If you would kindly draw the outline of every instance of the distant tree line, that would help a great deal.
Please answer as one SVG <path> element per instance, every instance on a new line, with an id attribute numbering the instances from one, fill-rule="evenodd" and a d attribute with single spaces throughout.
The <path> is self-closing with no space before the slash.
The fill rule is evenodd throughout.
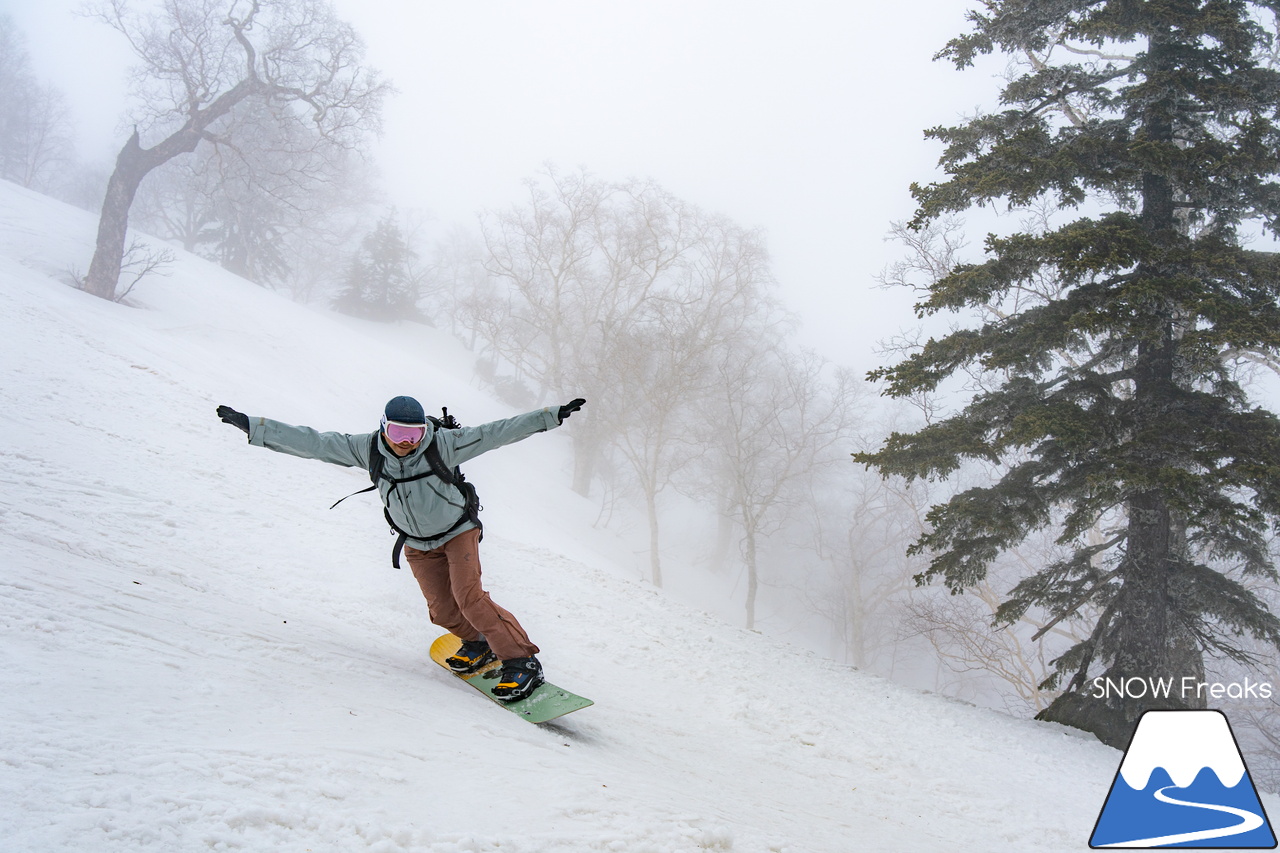
<path id="1" fill-rule="evenodd" d="M 431 279 L 448 282 L 455 332 L 476 347 L 493 386 L 519 404 L 548 402 L 569 389 L 592 400 L 592 417 L 570 427 L 574 450 L 573 488 L 581 494 L 630 495 L 647 518 L 650 580 L 663 584 L 663 500 L 677 495 L 715 507 L 708 519 L 720 529 L 713 542 L 733 529 L 746 575 L 746 624 L 754 624 L 763 540 L 785 526 L 812 494 L 808 486 L 818 470 L 840 463 L 854 418 L 855 383 L 849 375 L 792 343 L 793 322 L 780 305 L 762 234 L 676 197 L 651 180 L 607 181 L 582 170 L 566 172 L 551 167 L 528 183 L 525 202 L 483 216 L 480 235 L 468 253 L 455 237 L 431 266 Z"/>
<path id="2" fill-rule="evenodd" d="M 25 39 L 9 16 L 0 14 L 0 177 L 41 193 L 60 196 L 70 183 L 75 166 L 74 132 L 64 93 L 39 81 L 32 70 Z"/>

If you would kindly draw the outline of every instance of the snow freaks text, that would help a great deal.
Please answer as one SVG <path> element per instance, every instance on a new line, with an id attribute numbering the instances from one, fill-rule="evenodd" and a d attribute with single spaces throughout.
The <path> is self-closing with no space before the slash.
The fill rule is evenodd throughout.
<path id="1" fill-rule="evenodd" d="M 1095 700 L 1112 697 L 1132 699 L 1153 698 L 1210 699 L 1271 699 L 1274 693 L 1272 684 L 1268 682 L 1255 682 L 1247 678 L 1240 682 L 1206 682 L 1190 676 L 1180 678 L 1142 677 L 1136 676 L 1122 679 L 1098 677 L 1092 681 L 1092 695 Z"/>

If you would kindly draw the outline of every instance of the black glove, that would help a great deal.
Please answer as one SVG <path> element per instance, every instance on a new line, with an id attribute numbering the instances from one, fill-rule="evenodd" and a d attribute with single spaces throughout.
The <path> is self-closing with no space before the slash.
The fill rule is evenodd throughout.
<path id="1" fill-rule="evenodd" d="M 233 425 L 248 435 L 250 431 L 248 416 L 224 405 L 217 406 L 216 412 L 222 422 Z"/>
<path id="2" fill-rule="evenodd" d="M 560 407 L 558 413 L 558 418 L 561 423 L 573 413 L 579 411 L 586 402 L 584 398 L 576 398 L 569 403 Z"/>

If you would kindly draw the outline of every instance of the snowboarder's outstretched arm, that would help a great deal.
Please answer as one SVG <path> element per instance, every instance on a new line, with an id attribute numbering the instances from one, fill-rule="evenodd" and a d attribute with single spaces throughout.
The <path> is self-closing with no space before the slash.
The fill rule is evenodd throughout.
<path id="1" fill-rule="evenodd" d="M 579 410 L 586 401 L 580 398 L 564 406 L 545 408 L 514 417 L 473 427 L 465 427 L 441 432 L 442 439 L 440 443 L 442 458 L 448 466 L 456 466 L 483 453 L 524 439 L 530 436 L 559 426 L 571 413 Z"/>
<path id="2" fill-rule="evenodd" d="M 247 434 L 249 443 L 302 458 L 314 459 L 348 467 L 367 468 L 371 434 L 355 435 L 333 432 L 320 432 L 308 427 L 291 425 L 263 417 L 250 417 L 226 406 L 218 406 L 217 413 L 222 421 L 237 427 Z"/>

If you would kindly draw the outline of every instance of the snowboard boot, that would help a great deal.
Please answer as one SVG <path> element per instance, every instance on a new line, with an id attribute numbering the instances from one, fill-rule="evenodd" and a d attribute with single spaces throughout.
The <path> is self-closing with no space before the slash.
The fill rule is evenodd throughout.
<path id="1" fill-rule="evenodd" d="M 515 702 L 528 696 L 545 681 L 540 663 L 535 656 L 504 660 L 499 683 L 492 689 L 492 695 L 504 702 Z"/>
<path id="2" fill-rule="evenodd" d="M 484 638 L 472 641 L 464 641 L 456 653 L 445 661 L 449 668 L 456 673 L 463 675 L 473 673 L 497 659 Z"/>

